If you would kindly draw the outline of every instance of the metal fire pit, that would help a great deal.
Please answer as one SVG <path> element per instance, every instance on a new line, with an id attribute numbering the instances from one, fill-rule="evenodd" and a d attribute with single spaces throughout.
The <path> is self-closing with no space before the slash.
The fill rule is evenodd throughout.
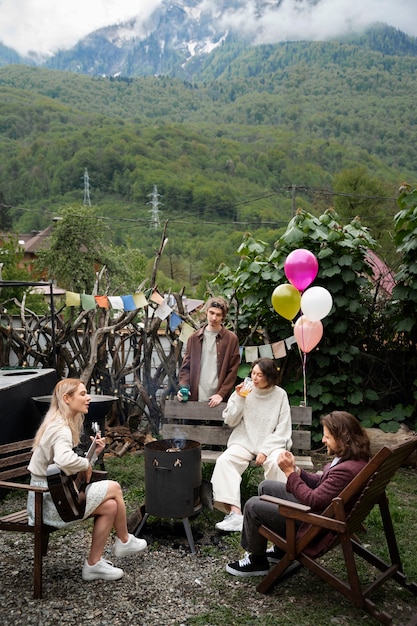
<path id="1" fill-rule="evenodd" d="M 181 518 L 192 553 L 196 553 L 190 526 L 189 518 L 199 513 L 202 507 L 201 496 L 202 475 L 201 470 L 201 446 L 199 442 L 188 440 L 165 439 L 148 443 L 144 446 L 145 468 L 145 513 L 135 535 L 140 533 L 149 515 L 164 518 Z"/>

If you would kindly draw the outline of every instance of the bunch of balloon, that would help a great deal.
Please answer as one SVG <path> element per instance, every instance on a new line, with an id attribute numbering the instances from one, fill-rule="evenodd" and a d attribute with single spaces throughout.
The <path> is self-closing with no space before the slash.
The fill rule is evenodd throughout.
<path id="1" fill-rule="evenodd" d="M 301 315 L 294 324 L 294 335 L 302 357 L 303 374 L 304 406 L 307 402 L 306 375 L 306 356 L 321 340 L 323 333 L 323 326 L 321 320 L 329 314 L 333 303 L 331 295 L 327 289 L 317 286 L 307 289 L 317 276 L 318 270 L 318 262 L 313 253 L 304 249 L 298 249 L 290 253 L 287 257 L 284 264 L 284 272 L 290 284 L 277 286 L 272 295 L 272 304 L 276 312 L 291 322 L 301 310 Z"/>

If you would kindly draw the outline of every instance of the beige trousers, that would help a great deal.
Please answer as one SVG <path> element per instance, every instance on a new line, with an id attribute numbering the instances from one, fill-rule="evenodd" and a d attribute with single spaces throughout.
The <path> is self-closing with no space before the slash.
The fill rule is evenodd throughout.
<path id="1" fill-rule="evenodd" d="M 254 457 L 247 449 L 237 444 L 232 444 L 219 457 L 216 462 L 211 481 L 213 489 L 213 500 L 214 507 L 226 513 L 229 513 L 231 504 L 241 509 L 241 499 L 240 488 L 242 475 Z M 284 449 L 276 449 L 268 456 L 263 465 L 265 479 L 286 482 L 286 477 L 277 464 L 277 458 Z"/>

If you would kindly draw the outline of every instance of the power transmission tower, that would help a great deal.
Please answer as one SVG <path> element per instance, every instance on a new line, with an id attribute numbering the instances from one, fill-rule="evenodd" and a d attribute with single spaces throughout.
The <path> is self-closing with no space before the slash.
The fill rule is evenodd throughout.
<path id="1" fill-rule="evenodd" d="M 146 204 L 152 204 L 152 208 L 149 212 L 151 213 L 150 228 L 152 229 L 156 229 L 160 227 L 160 221 L 159 216 L 160 212 L 158 207 L 164 205 L 159 201 L 160 195 L 157 190 L 157 186 L 155 184 L 153 187 L 153 191 L 150 195 L 149 193 L 147 197 L 151 197 L 151 201 Z"/>
<path id="2" fill-rule="evenodd" d="M 84 175 L 84 203 L 83 201 L 84 206 L 91 206 L 90 193 L 89 189 L 90 189 L 89 181 L 89 177 L 87 168 L 85 168 Z"/>

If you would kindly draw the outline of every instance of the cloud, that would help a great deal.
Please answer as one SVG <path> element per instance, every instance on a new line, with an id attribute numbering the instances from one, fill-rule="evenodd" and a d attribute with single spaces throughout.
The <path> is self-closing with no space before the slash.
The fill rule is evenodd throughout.
<path id="1" fill-rule="evenodd" d="M 0 0 L 0 40 L 3 44 L 16 50 L 21 54 L 25 55 L 32 51 L 42 54 L 47 54 L 58 50 L 72 47 L 80 39 L 96 29 L 123 21 L 136 16 L 146 19 L 156 7 L 161 4 L 163 0 Z"/>
<path id="2" fill-rule="evenodd" d="M 242 34 L 253 35 L 258 33 L 258 43 L 274 43 L 287 40 L 322 40 L 362 29 L 376 22 L 382 22 L 399 29 L 412 36 L 417 36 L 417 0 L 367 0 L 360 2 L 353 0 L 321 0 L 314 5 L 308 0 L 283 0 L 278 8 L 271 4 L 262 17 L 258 16 L 256 10 L 256 0 L 245 3 L 245 7 L 238 11 L 230 12 L 221 19 L 224 26 L 235 29 Z"/>
<path id="3" fill-rule="evenodd" d="M 241 0 L 242 9 L 232 8 L 220 19 L 225 28 L 234 28 L 242 34 L 252 35 L 258 33 L 258 43 L 274 43 L 285 40 L 321 40 L 363 28 L 376 21 L 388 23 L 410 35 L 417 36 L 417 0 L 320 0 L 314 3 L 310 0 L 283 0 L 277 9 L 277 0 L 264 0 L 269 6 L 261 19 L 255 10 L 260 0 Z M 163 0 L 0 0 L 0 42 L 24 55 L 32 51 L 42 55 L 72 47 L 80 39 L 96 29 L 121 22 L 133 17 L 139 17 L 139 23 L 147 19 L 156 8 L 162 4 Z M 199 6 L 185 0 L 176 0 L 185 4 L 193 4 L 193 12 L 200 10 L 211 12 L 219 24 L 220 7 L 227 6 L 227 0 L 203 0 Z"/>
<path id="4" fill-rule="evenodd" d="M 376 22 L 384 22 L 412 36 L 417 36 L 417 0 L 367 0 L 363 2 L 352 2 L 352 0 L 321 0 L 314 5 L 308 0 L 283 0 L 279 7 L 273 6 L 272 2 L 261 18 L 257 15 L 255 2 L 249 2 L 239 11 L 230 12 L 221 19 L 224 25 L 252 36 L 258 32 L 257 43 L 276 43 L 280 41 L 309 40 L 322 40 L 362 29 Z"/>

